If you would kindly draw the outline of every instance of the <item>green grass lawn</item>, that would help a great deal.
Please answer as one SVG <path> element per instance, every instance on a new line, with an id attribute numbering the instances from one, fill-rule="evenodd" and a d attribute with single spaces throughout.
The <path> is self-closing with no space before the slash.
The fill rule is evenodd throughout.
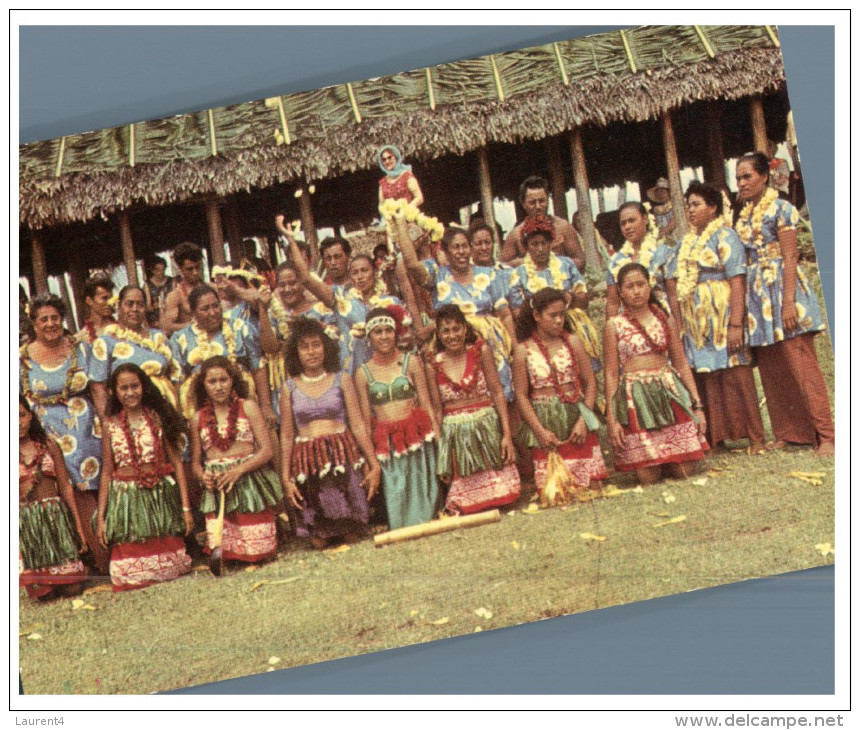
<path id="1" fill-rule="evenodd" d="M 800 448 L 754 456 L 741 452 L 710 456 L 705 467 L 711 472 L 633 490 L 635 483 L 629 475 L 610 480 L 625 490 L 622 495 L 526 515 L 527 496 L 498 523 L 380 548 L 366 540 L 343 552 L 314 552 L 292 542 L 274 562 L 250 572 L 239 569 L 217 580 L 206 569 L 171 583 L 125 593 L 96 592 L 82 597 L 97 610 L 73 610 L 69 598 L 44 604 L 20 598 L 20 666 L 27 694 L 154 692 L 444 638 L 826 564 L 834 559 L 815 550 L 818 543 L 834 543 L 834 461 Z M 817 339 L 821 363 L 832 394 L 833 358 L 826 335 Z M 820 487 L 788 475 L 793 471 L 825 473 Z M 602 540 L 582 539 L 581 532 L 606 538 Z"/>

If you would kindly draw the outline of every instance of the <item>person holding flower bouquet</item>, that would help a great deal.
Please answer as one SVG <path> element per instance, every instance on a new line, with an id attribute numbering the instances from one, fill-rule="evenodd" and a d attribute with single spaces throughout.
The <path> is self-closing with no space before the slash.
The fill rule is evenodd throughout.
<path id="1" fill-rule="evenodd" d="M 768 157 L 760 152 L 739 158 L 736 170 L 739 200 L 744 206 L 736 223 L 736 230 L 746 250 L 749 264 L 746 281 L 747 326 L 750 346 L 756 358 L 777 448 L 783 448 L 787 443 L 816 444 L 818 454 L 827 456 L 834 454 L 835 434 L 828 393 L 814 347 L 814 335 L 827 329 L 816 296 L 798 263 L 796 227 L 799 221 L 798 211 L 768 186 L 770 169 Z"/>

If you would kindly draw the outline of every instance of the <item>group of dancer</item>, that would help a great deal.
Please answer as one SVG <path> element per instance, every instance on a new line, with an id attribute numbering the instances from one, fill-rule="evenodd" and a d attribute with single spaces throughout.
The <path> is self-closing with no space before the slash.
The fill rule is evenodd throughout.
<path id="1" fill-rule="evenodd" d="M 37 297 L 29 309 L 35 335 L 20 350 L 19 457 L 21 583 L 34 598 L 75 593 L 93 572 L 109 576 L 116 591 L 176 578 L 191 569 L 195 532 L 205 533 L 205 553 L 220 545 L 225 559 L 257 563 L 277 556 L 279 520 L 318 549 L 363 538 L 374 520 L 393 529 L 512 504 L 521 496 L 521 479 L 532 478 L 540 496 L 553 471 L 563 470 L 572 490 L 597 489 L 610 474 L 598 436 L 603 420 L 615 470 L 634 472 L 640 484 L 692 473 L 707 451 L 747 438 L 750 451 L 812 443 L 822 455 L 834 453 L 829 401 L 811 338 L 825 327 L 816 298 L 797 263 L 797 212 L 768 187 L 768 160 L 758 153 L 739 159 L 737 173 L 741 211 L 736 223 L 720 190 L 694 181 L 685 194 L 691 231 L 677 246 L 659 240 L 644 206 L 626 202 L 619 213 L 625 245 L 608 260 L 605 326 L 602 341 L 587 311 L 591 295 L 582 276 L 582 247 L 570 223 L 547 215 L 547 185 L 541 178 L 527 178 L 520 194 L 527 218 L 504 240 L 501 263 L 493 259 L 493 229 L 483 223 L 445 231 L 439 249 L 402 209 L 390 215 L 389 257 L 352 256 L 348 241 L 332 237 L 319 246 L 326 278 L 313 274 L 305 251 L 279 215 L 276 224 L 287 243 L 287 261 L 276 269 L 272 289 L 258 271 L 215 267 L 211 285 L 202 282 L 201 249 L 182 243 L 172 254 L 182 276 L 152 328 L 146 290 L 124 286 L 110 311 L 111 281 L 95 278 L 85 293 L 92 317 L 74 339 L 63 330 L 65 307 L 56 296 Z M 380 204 L 391 198 L 420 206 L 424 194 L 395 147 L 380 150 Z M 758 365 L 775 441 L 766 445 L 752 371 Z M 597 373 L 603 372 L 604 392 L 599 404 Z"/>

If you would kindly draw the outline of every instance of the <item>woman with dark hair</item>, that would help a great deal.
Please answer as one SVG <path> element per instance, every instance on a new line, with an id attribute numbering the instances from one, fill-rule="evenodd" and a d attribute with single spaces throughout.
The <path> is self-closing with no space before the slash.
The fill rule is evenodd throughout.
<path id="1" fill-rule="evenodd" d="M 19 353 L 20 391 L 48 433 L 59 445 L 74 491 L 77 507 L 96 569 L 105 574 L 108 568 L 108 554 L 100 546 L 91 528 L 90 519 L 97 509 L 97 494 L 101 464 L 101 426 L 88 392 L 92 362 L 90 346 L 73 340 L 64 334 L 62 321 L 65 315 L 65 307 L 60 299 L 52 295 L 43 295 L 31 301 L 31 315 L 35 331 L 35 340 L 21 347 Z"/>
<path id="2" fill-rule="evenodd" d="M 146 315 L 149 326 L 158 327 L 162 310 L 164 309 L 167 295 L 171 292 L 174 286 L 174 278 L 166 275 L 167 262 L 162 256 L 149 255 L 144 257 L 145 280 L 142 288 L 144 293 L 146 306 Z"/>
<path id="3" fill-rule="evenodd" d="M 655 291 L 655 297 L 665 313 L 678 315 L 673 303 L 674 298 L 673 283 L 667 278 L 667 272 L 678 248 L 659 239 L 657 225 L 644 204 L 638 201 L 630 201 L 619 207 L 619 224 L 626 243 L 609 260 L 607 276 L 607 293 L 606 316 L 611 317 L 617 315 L 621 303 L 618 292 L 617 275 L 621 268 L 628 263 L 641 263 L 649 272 L 651 286 Z"/>
<path id="4" fill-rule="evenodd" d="M 426 369 L 430 393 L 437 421 L 442 424 L 436 470 L 440 479 L 449 484 L 445 510 L 453 514 L 467 514 L 511 503 L 519 497 L 520 481 L 515 464 L 515 456 L 506 401 L 490 350 L 478 336 L 459 307 L 449 303 L 436 311 L 436 354 L 430 356 Z"/>
<path id="5" fill-rule="evenodd" d="M 548 287 L 539 291 L 524 304 L 517 323 L 519 344 L 514 354 L 514 373 L 518 406 L 523 422 L 517 439 L 532 452 L 536 485 L 540 493 L 546 482 L 549 451 L 555 450 L 561 456 L 577 488 L 592 487 L 608 476 L 598 439 L 599 422 L 593 411 L 597 394 L 597 385 L 589 357 L 580 339 L 575 335 L 565 314 L 568 298 L 564 291 Z"/>
<path id="6" fill-rule="evenodd" d="M 566 302 L 566 316 L 574 332 L 591 360 L 591 367 L 595 372 L 601 369 L 599 335 L 587 312 L 588 298 L 586 283 L 573 261 L 567 257 L 554 254 L 551 249 L 553 230 L 552 222 L 545 215 L 529 216 L 521 226 L 521 236 L 526 252 L 523 263 L 516 268 L 511 278 L 508 299 L 515 318 L 518 318 L 526 300 L 547 287 L 563 292 Z"/>
<path id="7" fill-rule="evenodd" d="M 394 313 L 384 308 L 376 308 L 367 314 L 366 333 L 374 353 L 369 362 L 363 365 L 356 375 L 356 388 L 364 422 L 370 424 L 373 444 L 382 469 L 382 485 L 389 527 L 393 529 L 429 521 L 435 515 L 439 494 L 436 473 L 436 451 L 434 440 L 439 428 L 430 415 L 432 408 L 424 372 L 419 358 L 397 351 L 397 319 Z"/>
<path id="8" fill-rule="evenodd" d="M 109 379 L 107 417 L 104 422 L 103 461 L 96 529 L 100 545 L 111 550 L 110 573 L 114 591 L 120 591 L 144 587 L 153 583 L 174 579 L 191 570 L 191 560 L 186 551 L 183 537 L 191 534 L 193 523 L 188 492 L 179 454 L 184 422 L 140 368 L 131 362 L 116 368 Z"/>
<path id="9" fill-rule="evenodd" d="M 19 583 L 32 598 L 46 599 L 55 595 L 67 595 L 80 590 L 78 585 L 87 579 L 87 573 L 79 555 L 87 550 L 87 544 L 68 475 L 58 445 L 48 437 L 37 417 L 24 397 L 19 395 L 19 556 L 20 562 Z"/>
<path id="10" fill-rule="evenodd" d="M 106 401 L 106 383 L 113 371 L 121 364 L 130 362 L 136 364 L 143 370 L 165 398 L 174 408 L 178 407 L 177 384 L 181 376 L 180 368 L 173 357 L 173 353 L 163 333 L 148 326 L 143 288 L 129 285 L 121 289 L 118 296 L 117 321 L 106 326 L 102 335 L 95 339 L 92 348 L 92 363 L 91 374 L 93 398 L 99 411 L 103 412 Z"/>
<path id="11" fill-rule="evenodd" d="M 344 371 L 354 375 L 358 368 L 370 359 L 372 352 L 366 341 L 364 326 L 367 313 L 375 307 L 398 307 L 405 312 L 404 303 L 398 298 L 388 294 L 385 285 L 377 274 L 372 257 L 362 254 L 354 255 L 349 264 L 349 274 L 352 286 L 329 285 L 311 274 L 306 262 L 299 254 L 298 247 L 289 230 L 283 226 L 281 215 L 275 220 L 281 232 L 290 242 L 291 254 L 301 281 L 313 295 L 317 297 L 321 304 L 333 311 L 336 324 L 340 332 L 340 340 L 342 367 Z"/>
<path id="12" fill-rule="evenodd" d="M 770 166 L 766 155 L 756 153 L 739 158 L 736 169 L 739 201 L 744 205 L 736 224 L 737 233 L 746 249 L 748 262 L 746 285 L 747 322 L 749 342 L 757 361 L 777 449 L 789 443 L 817 444 L 816 452 L 821 455 L 834 454 L 835 434 L 827 390 L 815 351 L 814 335 L 827 329 L 819 303 L 798 263 L 796 227 L 800 218 L 797 210 L 768 186 Z"/>
<path id="13" fill-rule="evenodd" d="M 424 201 L 424 197 L 417 179 L 413 174 L 411 166 L 403 163 L 400 151 L 393 145 L 384 145 L 377 150 L 377 162 L 384 175 L 379 181 L 379 201 L 380 205 L 385 199 L 403 199 L 420 207 Z"/>
<path id="14" fill-rule="evenodd" d="M 175 358 L 185 379 L 179 391 L 182 414 L 190 421 L 196 410 L 191 393 L 198 370 L 204 361 L 217 355 L 223 355 L 239 367 L 241 375 L 249 389 L 249 397 L 256 401 L 260 398 L 268 401 L 268 389 L 266 371 L 261 366 L 261 351 L 246 324 L 240 320 L 231 321 L 223 315 L 221 302 L 216 291 L 208 285 L 202 284 L 193 289 L 188 296 L 188 303 L 192 313 L 193 322 L 171 335 L 170 342 Z"/>
<path id="15" fill-rule="evenodd" d="M 274 455 L 271 440 L 260 407 L 253 401 L 247 399 L 247 388 L 236 365 L 224 356 L 214 356 L 203 363 L 194 384 L 193 394 L 197 411 L 191 424 L 192 466 L 195 475 L 204 488 L 200 509 L 206 517 L 207 553 L 213 548 L 216 517 L 220 510 L 219 497 L 224 503 L 224 516 L 222 554 L 224 559 L 251 562 L 268 560 L 276 555 L 277 545 L 275 518 L 281 499 L 281 487 L 277 475 L 268 465 Z"/>
<path id="16" fill-rule="evenodd" d="M 506 297 L 508 292 L 501 277 L 491 268 L 472 265 L 469 232 L 459 229 L 447 229 L 442 240 L 442 248 L 448 259 L 449 265 L 441 265 L 431 258 L 420 262 L 406 227 L 405 217 L 397 216 L 395 223 L 404 262 L 410 277 L 416 284 L 433 293 L 433 311 L 438 311 L 442 306 L 452 304 L 461 310 L 469 323 L 486 343 L 490 349 L 506 401 L 510 402 L 513 398 L 512 378 L 510 366 L 511 342 L 514 332 L 513 322 Z"/>
<path id="17" fill-rule="evenodd" d="M 765 439 L 751 364 L 750 353 L 745 341 L 744 310 L 746 263 L 742 244 L 731 226 L 730 207 L 720 190 L 693 180 L 686 191 L 687 214 L 692 230 L 684 236 L 669 272 L 670 278 L 675 281 L 686 358 L 694 374 L 707 419 L 710 446 L 716 447 L 723 442 L 748 438 L 751 454 L 764 451 Z"/>
<path id="18" fill-rule="evenodd" d="M 338 347 L 326 334 L 321 323 L 301 317 L 293 325 L 286 349 L 285 362 L 290 378 L 281 394 L 281 418 L 282 480 L 285 496 L 297 511 L 297 535 L 310 538 L 315 548 L 322 549 L 337 540 L 354 541 L 363 536 L 369 517 L 368 501 L 377 491 L 382 474 L 364 423 L 351 377 L 340 370 Z M 363 478 L 361 468 L 365 459 L 368 465 Z"/>
<path id="19" fill-rule="evenodd" d="M 703 457 L 707 444 L 704 438 L 706 424 L 696 385 L 686 360 L 675 321 L 658 306 L 649 281 L 649 272 L 642 264 L 632 263 L 622 267 L 616 275 L 622 308 L 619 314 L 606 320 L 604 336 L 606 415 L 609 438 L 615 453 L 615 468 L 621 471 L 635 471 L 640 483 L 652 483 L 660 480 L 666 466 L 671 476 L 684 477 L 691 475 L 695 466 Z"/>

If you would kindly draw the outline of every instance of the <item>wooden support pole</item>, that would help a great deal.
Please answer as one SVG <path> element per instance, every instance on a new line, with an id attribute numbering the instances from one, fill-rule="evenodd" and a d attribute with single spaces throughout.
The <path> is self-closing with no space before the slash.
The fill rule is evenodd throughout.
<path id="1" fill-rule="evenodd" d="M 444 518 L 427 523 L 400 528 L 379 534 L 374 537 L 374 545 L 378 547 L 463 528 L 472 527 L 501 521 L 501 516 L 498 508 L 493 510 L 469 515 Z"/>
<path id="2" fill-rule="evenodd" d="M 44 294 L 48 293 L 48 284 L 46 260 L 43 242 L 37 234 L 31 232 L 31 247 L 33 278 L 36 295 Z"/>
<path id="3" fill-rule="evenodd" d="M 83 292 L 86 281 L 88 277 L 88 269 L 83 256 L 75 255 L 70 247 L 67 251 L 67 269 L 69 274 L 78 322 L 78 329 L 83 328 L 83 323 L 86 317 L 86 305 Z"/>
<path id="4" fill-rule="evenodd" d="M 755 151 L 768 154 L 768 142 L 762 96 L 755 96 L 750 98 L 749 102 Z"/>
<path id="5" fill-rule="evenodd" d="M 577 200 L 577 209 L 582 220 L 582 235 L 585 251 L 586 265 L 596 270 L 603 269 L 598 252 L 594 229 L 588 178 L 580 129 L 576 127 L 569 133 L 573 169 Z"/>
<path id="6" fill-rule="evenodd" d="M 490 227 L 493 233 L 494 247 L 497 252 L 501 243 L 498 239 L 498 235 L 495 223 L 493 199 L 492 184 L 490 175 L 489 162 L 486 148 L 481 148 L 477 150 L 478 163 L 479 185 L 482 211 L 484 223 Z"/>
<path id="7" fill-rule="evenodd" d="M 662 131 L 667 170 L 667 176 L 670 186 L 671 198 L 676 227 L 673 233 L 676 239 L 681 237 L 687 233 L 688 227 L 685 211 L 685 203 L 680 181 L 680 173 L 676 143 L 670 112 L 665 112 L 661 118 Z"/>
<path id="8" fill-rule="evenodd" d="M 126 271 L 129 285 L 140 286 L 137 272 L 137 264 L 134 250 L 132 234 L 128 213 L 124 210 L 118 211 L 118 218 L 121 244 Z"/>
<path id="9" fill-rule="evenodd" d="M 240 230 L 237 207 L 235 201 L 229 201 L 225 204 L 224 215 L 224 221 L 226 226 L 231 266 L 238 268 L 240 266 L 243 256 L 243 251 L 242 238 Z"/>
<path id="10" fill-rule="evenodd" d="M 299 198 L 300 217 L 302 229 L 306 242 L 310 248 L 311 254 L 311 267 L 315 268 L 319 261 L 319 241 L 312 208 L 309 192 L 307 186 L 303 186 L 301 195 Z"/>
<path id="11" fill-rule="evenodd" d="M 544 141 L 548 165 L 549 177 L 554 213 L 557 217 L 569 220 L 566 202 L 566 190 L 561 153 L 557 139 L 547 137 Z"/>
<path id="12" fill-rule="evenodd" d="M 65 276 L 60 276 L 60 288 L 61 298 L 66 309 L 65 323 L 68 330 L 74 332 L 78 331 L 81 327 L 74 316 L 74 310 L 72 306 L 72 300 L 68 285 Z"/>
<path id="13" fill-rule="evenodd" d="M 717 103 L 711 101 L 708 105 L 706 121 L 707 137 L 707 163 L 704 169 L 705 181 L 711 184 L 721 186 L 726 185 L 726 178 L 721 125 L 722 107 Z"/>
<path id="14" fill-rule="evenodd" d="M 226 259 L 224 253 L 224 239 L 218 201 L 214 200 L 206 200 L 205 206 L 211 262 L 211 266 L 226 266 Z"/>
<path id="15" fill-rule="evenodd" d="M 605 189 L 600 187 L 597 191 L 598 211 L 600 213 L 604 213 L 606 209 L 605 194 Z"/>

